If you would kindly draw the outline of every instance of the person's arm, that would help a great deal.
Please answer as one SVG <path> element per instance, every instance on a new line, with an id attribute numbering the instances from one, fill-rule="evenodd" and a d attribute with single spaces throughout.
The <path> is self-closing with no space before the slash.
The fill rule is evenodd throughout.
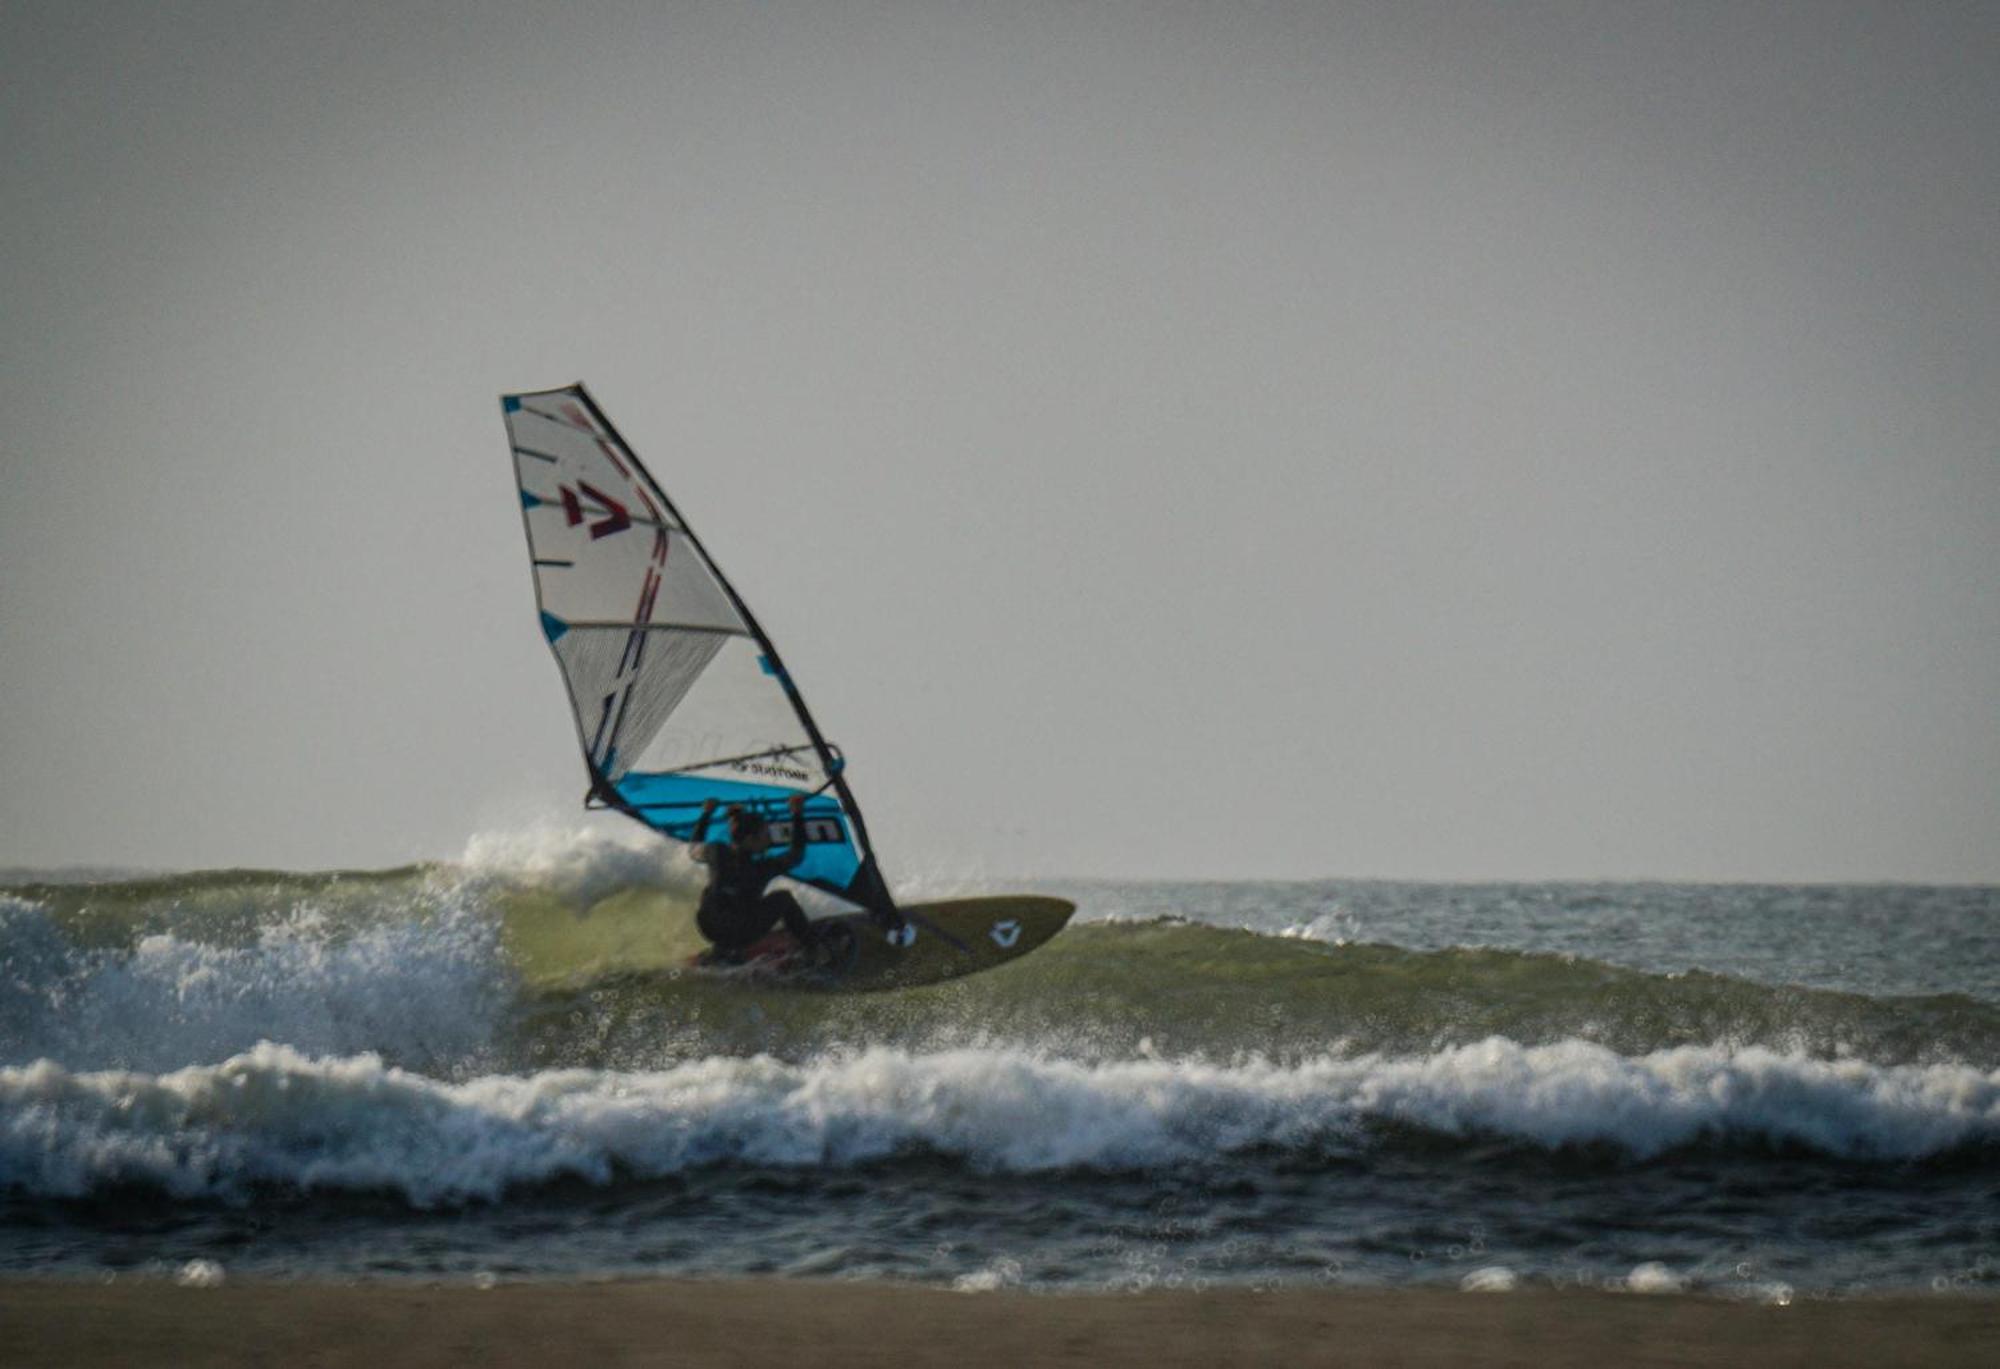
<path id="1" fill-rule="evenodd" d="M 807 844 L 804 814 L 805 795 L 794 794 L 788 804 L 791 832 L 791 839 L 787 850 L 776 867 L 780 870 L 787 871 L 797 866 L 804 858 Z"/>
<path id="2" fill-rule="evenodd" d="M 695 821 L 691 835 L 696 839 L 690 843 L 690 855 L 698 861 L 706 862 L 709 854 L 709 844 L 706 840 L 707 831 L 717 805 L 717 800 L 712 797 L 705 801 Z"/>

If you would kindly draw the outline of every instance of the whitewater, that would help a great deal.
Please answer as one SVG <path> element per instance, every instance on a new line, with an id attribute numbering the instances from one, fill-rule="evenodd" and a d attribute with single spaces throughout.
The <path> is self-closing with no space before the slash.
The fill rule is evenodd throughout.
<path id="1" fill-rule="evenodd" d="M 847 997 L 752 989 L 687 974 L 689 870 L 659 844 L 578 832 L 482 837 L 457 861 L 368 873 L 221 871 L 114 879 L 8 875 L 0 898 L 0 1271 L 174 1270 L 198 1259 L 273 1276 L 503 1277 L 761 1273 L 1083 1288 L 1282 1283 L 1631 1284 L 1742 1293 L 1998 1287 L 2000 1157 L 2000 892 L 1991 888 L 1028 882 L 1079 903 L 1074 927 L 1017 966 L 915 992 Z M 979 891 L 977 882 L 933 880 L 905 897 Z"/>

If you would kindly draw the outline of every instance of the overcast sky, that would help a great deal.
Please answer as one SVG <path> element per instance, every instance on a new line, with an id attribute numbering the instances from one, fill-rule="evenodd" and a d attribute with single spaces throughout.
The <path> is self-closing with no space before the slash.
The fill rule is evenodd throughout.
<path id="1" fill-rule="evenodd" d="M 585 380 L 753 604 L 850 766 L 891 876 L 973 874 L 2000 880 L 2000 6 L 1989 4 L 526 4 L 10 3 L 0 8 L 0 864 L 358 866 L 457 854 L 472 834 L 571 813 L 585 779 L 556 669 L 539 634 L 497 394 Z"/>

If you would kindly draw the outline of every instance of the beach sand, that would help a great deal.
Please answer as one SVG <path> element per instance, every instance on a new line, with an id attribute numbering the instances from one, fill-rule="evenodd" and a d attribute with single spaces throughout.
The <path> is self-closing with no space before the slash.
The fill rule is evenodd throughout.
<path id="1" fill-rule="evenodd" d="M 1326 1291 L 1163 1293 L 1141 1295 L 969 1294 L 905 1286 L 785 1281 L 643 1281 L 587 1284 L 507 1283 L 485 1290 L 463 1285 L 234 1283 L 212 1289 L 124 1279 L 113 1283 L 26 1281 L 0 1283 L 0 1362 L 12 1367 L 121 1365 L 304 1366 L 553 1365 L 900 1366 L 1455 1365 L 2000 1365 L 2000 1298 L 1884 1297 L 1766 1306 L 1699 1297 L 1574 1292 Z"/>

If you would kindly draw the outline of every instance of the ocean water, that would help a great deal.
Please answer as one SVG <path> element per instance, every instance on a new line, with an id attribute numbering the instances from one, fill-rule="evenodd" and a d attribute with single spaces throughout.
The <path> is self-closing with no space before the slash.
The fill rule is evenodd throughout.
<path id="1" fill-rule="evenodd" d="M 361 873 L 220 872 L 64 882 L 17 875 L 0 892 L 0 1274 L 172 1274 L 199 1260 L 257 1277 L 521 1278 L 739 1274 L 905 1280 L 962 1288 L 1136 1289 L 1227 1285 L 1588 1285 L 1785 1299 L 1883 1290 L 2000 1291 L 2000 888 L 1008 882 L 1078 901 L 1072 928 L 1021 963 L 953 984 L 882 996 L 793 993 L 689 976 L 688 874 L 659 847 L 589 835 L 479 840 L 459 862 Z M 909 898 L 978 891 L 935 881 Z"/>

